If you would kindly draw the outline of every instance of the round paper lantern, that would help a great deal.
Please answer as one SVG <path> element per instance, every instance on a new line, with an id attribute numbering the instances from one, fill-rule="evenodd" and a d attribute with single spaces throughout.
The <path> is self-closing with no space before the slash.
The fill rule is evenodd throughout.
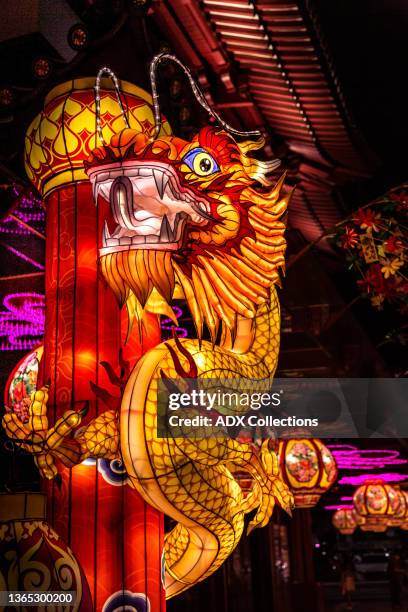
<path id="1" fill-rule="evenodd" d="M 325 445 L 318 439 L 297 438 L 279 441 L 279 458 L 282 475 L 294 495 L 295 507 L 300 508 L 309 508 L 315 506 L 322 494 L 326 492 L 335 482 L 337 475 L 337 468 L 336 463 L 331 453 Z"/>
<path id="2" fill-rule="evenodd" d="M 368 480 L 355 491 L 353 498 L 354 507 L 358 514 L 366 519 L 364 525 L 360 525 L 363 531 L 368 531 L 383 532 L 387 530 L 389 521 L 395 514 L 398 508 L 399 502 L 396 490 L 392 486 L 379 479 L 377 480 Z"/>
<path id="3" fill-rule="evenodd" d="M 0 583 L 2 591 L 36 591 L 43 594 L 54 590 L 63 593 L 73 591 L 77 594 L 74 605 L 68 608 L 74 612 L 81 610 L 92 610 L 93 606 L 86 578 L 78 561 L 72 551 L 45 520 L 46 498 L 42 493 L 25 493 L 0 494 Z M 43 606 L 29 608 L 33 610 L 45 609 Z"/>
<path id="4" fill-rule="evenodd" d="M 336 511 L 333 516 L 332 521 L 334 526 L 341 534 L 346 535 L 351 535 L 355 530 L 358 525 L 358 519 L 357 514 L 353 508 L 343 508 Z"/>

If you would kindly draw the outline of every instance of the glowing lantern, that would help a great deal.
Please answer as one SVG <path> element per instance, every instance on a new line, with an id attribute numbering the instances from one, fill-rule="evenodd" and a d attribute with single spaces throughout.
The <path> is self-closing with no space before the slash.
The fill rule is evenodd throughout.
<path id="1" fill-rule="evenodd" d="M 294 494 L 295 506 L 299 508 L 309 508 L 315 506 L 322 494 L 326 492 L 335 482 L 337 475 L 337 468 L 336 463 L 330 451 L 319 439 L 296 438 L 288 440 L 281 440 L 279 444 L 279 459 L 283 478 Z"/>
<path id="2" fill-rule="evenodd" d="M 14 494 L 0 494 L 0 583 L 2 591 L 37 591 L 43 598 L 49 591 L 56 591 L 67 596 L 70 591 L 76 592 L 76 599 L 73 606 L 58 606 L 59 609 L 69 609 L 74 612 L 92 609 L 92 602 L 86 578 L 76 557 L 59 535 L 52 529 L 45 519 L 46 497 L 38 493 L 18 493 Z M 48 608 L 40 606 L 35 610 Z"/>
<path id="3" fill-rule="evenodd" d="M 369 531 L 382 532 L 386 531 L 390 520 L 395 514 L 398 508 L 399 500 L 396 490 L 388 484 L 379 479 L 377 480 L 368 480 L 355 491 L 353 498 L 354 507 L 358 514 L 366 519 L 364 525 L 360 525 L 363 531 Z"/>
<path id="4" fill-rule="evenodd" d="M 353 508 L 341 508 L 334 513 L 332 520 L 334 526 L 341 534 L 346 535 L 351 535 L 355 530 L 358 525 L 358 518 L 357 514 Z"/>
<path id="5" fill-rule="evenodd" d="M 155 122 L 151 96 L 132 84 L 120 81 L 117 92 L 109 79 L 102 79 L 99 95 L 95 96 L 95 78 L 80 78 L 58 85 L 46 97 L 43 111 L 33 120 L 26 133 L 25 146 L 25 166 L 28 177 L 44 199 L 47 211 L 45 289 L 47 305 L 45 321 L 44 353 L 41 362 L 39 377 L 40 385 L 49 378 L 51 383 L 48 413 L 51 425 L 70 406 L 89 405 L 88 422 L 107 409 L 92 390 L 90 382 L 117 398 L 117 389 L 100 363 L 104 362 L 116 369 L 120 348 L 132 367 L 143 350 L 136 333 L 124 346 L 124 336 L 121 332 L 121 312 L 112 292 L 107 290 L 97 265 L 105 213 L 94 203 L 91 184 L 84 168 L 84 162 L 99 143 L 98 134 L 106 141 L 127 126 L 139 133 L 150 134 Z M 54 486 L 49 487 L 52 511 L 50 522 L 68 542 L 80 559 L 92 590 L 93 608 L 98 612 L 120 592 L 142 593 L 154 610 L 163 607 L 164 594 L 161 585 L 161 556 L 163 544 L 163 520 L 159 513 L 144 502 L 136 491 L 129 488 L 124 477 L 116 478 L 116 465 L 106 474 L 100 464 L 63 468 L 61 490 Z M 149 321 L 149 333 L 142 339 L 145 351 L 160 340 L 159 318 L 154 315 Z M 162 134 L 170 134 L 169 124 L 163 119 Z"/>
<path id="6" fill-rule="evenodd" d="M 407 494 L 401 490 L 398 485 L 394 485 L 393 488 L 396 492 L 398 502 L 396 510 L 394 515 L 390 519 L 388 523 L 389 527 L 400 527 L 404 523 L 407 513 L 408 509 L 408 505 Z"/>

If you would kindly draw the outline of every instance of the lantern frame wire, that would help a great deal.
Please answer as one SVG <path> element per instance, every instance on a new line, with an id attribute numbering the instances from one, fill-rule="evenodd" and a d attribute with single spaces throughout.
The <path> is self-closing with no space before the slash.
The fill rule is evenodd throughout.
<path id="1" fill-rule="evenodd" d="M 241 131 L 234 128 L 222 119 L 215 110 L 211 108 L 207 101 L 203 92 L 195 80 L 190 71 L 175 55 L 164 52 L 157 55 L 151 60 L 149 72 L 152 92 L 155 121 L 155 125 L 151 140 L 155 140 L 160 132 L 162 123 L 157 85 L 157 69 L 162 62 L 167 60 L 175 63 L 181 68 L 188 79 L 193 93 L 197 101 L 222 127 L 226 131 L 231 134 L 245 137 L 247 136 L 260 137 L 261 133 L 259 130 Z"/>
<path id="2" fill-rule="evenodd" d="M 95 84 L 95 95 L 96 117 L 96 128 L 99 139 L 102 145 L 106 145 L 107 144 L 104 138 L 102 128 L 100 114 L 100 87 L 102 76 L 106 73 L 113 83 L 116 96 L 121 112 L 127 128 L 130 128 L 128 118 L 122 102 L 121 93 L 118 79 L 113 71 L 109 67 L 105 66 L 98 71 Z"/>
<path id="3" fill-rule="evenodd" d="M 262 133 L 258 130 L 242 131 L 234 128 L 221 118 L 219 114 L 209 105 L 202 90 L 194 78 L 188 67 L 175 56 L 168 53 L 164 52 L 154 56 L 150 64 L 149 73 L 151 85 L 154 115 L 155 124 L 150 138 L 150 142 L 154 141 L 158 136 L 162 127 L 162 120 L 157 82 L 157 71 L 160 64 L 164 61 L 171 61 L 177 64 L 182 70 L 187 77 L 195 98 L 202 108 L 219 123 L 224 130 L 232 135 L 244 137 L 261 137 Z M 119 81 L 114 72 L 109 67 L 105 66 L 98 71 L 95 86 L 96 126 L 98 137 L 102 145 L 107 144 L 104 138 L 101 124 L 100 109 L 101 100 L 100 95 L 102 75 L 107 74 L 113 83 L 118 103 L 127 128 L 130 128 L 128 118 L 122 102 Z"/>

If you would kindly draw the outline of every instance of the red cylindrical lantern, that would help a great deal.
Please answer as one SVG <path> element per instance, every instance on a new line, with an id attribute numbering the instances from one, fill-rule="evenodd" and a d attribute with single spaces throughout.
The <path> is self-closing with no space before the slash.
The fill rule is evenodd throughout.
<path id="1" fill-rule="evenodd" d="M 68 408 L 80 408 L 85 402 L 89 403 L 88 421 L 105 411 L 106 406 L 91 388 L 90 383 L 118 398 L 119 392 L 99 363 L 106 362 L 114 369 L 119 367 L 119 352 L 124 344 L 121 328 L 121 312 L 113 294 L 106 286 L 99 273 L 97 261 L 102 238 L 103 214 L 94 204 L 91 186 L 84 169 L 84 163 L 93 148 L 98 145 L 94 91 L 95 79 L 85 78 L 64 83 L 52 90 L 45 100 L 44 111 L 36 117 L 28 129 L 26 137 L 25 165 L 29 178 L 43 196 L 47 211 L 46 274 L 46 315 L 42 381 L 51 380 L 48 416 L 52 424 Z M 136 491 L 127 486 L 126 475 L 118 461 L 99 460 L 62 471 L 63 479 L 61 491 L 52 483 L 49 493 L 51 521 L 65 537 L 80 559 L 90 584 L 95 610 L 109 609 L 105 606 L 130 605 L 135 592 L 154 610 L 164 610 L 164 595 L 161 585 L 161 558 L 163 546 L 163 520 L 161 515 L 142 500 Z M 123 81 L 120 85 L 123 105 L 130 128 L 148 133 L 154 122 L 150 95 L 137 87 Z M 103 136 L 107 142 L 112 135 L 124 128 L 122 110 L 109 81 L 102 79 L 100 115 Z M 132 350 L 125 355 L 133 364 L 140 354 L 160 341 L 158 318 L 153 316 L 149 328 L 149 335 L 140 342 L 132 340 Z M 164 121 L 163 131 L 169 133 L 169 125 Z"/>
<path id="2" fill-rule="evenodd" d="M 365 523 L 360 527 L 364 531 L 368 531 L 383 532 L 387 530 L 389 521 L 395 514 L 399 502 L 397 493 L 393 487 L 381 480 L 374 479 L 367 481 L 356 490 L 353 497 L 354 508 L 359 515 L 365 518 Z"/>
<path id="3" fill-rule="evenodd" d="M 294 495 L 295 507 L 300 508 L 309 508 L 315 506 L 322 494 L 326 492 L 335 482 L 337 475 L 337 468 L 336 463 L 329 449 L 318 439 L 297 438 L 280 441 L 278 450 L 282 476 Z"/>

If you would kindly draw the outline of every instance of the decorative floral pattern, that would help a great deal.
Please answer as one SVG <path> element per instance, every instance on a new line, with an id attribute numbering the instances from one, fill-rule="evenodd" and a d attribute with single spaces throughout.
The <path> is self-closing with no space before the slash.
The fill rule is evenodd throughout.
<path id="1" fill-rule="evenodd" d="M 396 303 L 405 311 L 408 304 L 408 225 L 407 221 L 408 203 L 408 197 L 407 190 L 400 187 L 393 190 L 386 196 L 374 202 L 370 206 L 359 209 L 347 222 L 340 225 L 335 235 L 335 242 L 346 251 L 349 268 L 357 274 L 358 278 L 357 283 L 364 296 L 371 300 L 372 305 L 378 309 L 382 309 L 385 302 Z"/>
<path id="2" fill-rule="evenodd" d="M 93 608 L 88 585 L 84 574 L 73 552 L 50 526 L 42 520 L 24 520 L 0 523 L 0 583 L 2 590 L 53 591 L 75 591 L 77 595 L 74 606 L 64 605 L 59 608 L 62 612 L 79 612 L 79 610 L 89 610 Z M 139 608 L 136 612 L 148 612 L 148 608 Z M 19 560 L 17 565 L 15 559 Z"/>
<path id="3" fill-rule="evenodd" d="M 27 422 L 28 418 L 28 411 L 31 401 L 30 396 L 36 389 L 39 365 L 43 351 L 43 347 L 40 347 L 27 355 L 18 365 L 11 379 L 8 390 L 7 409 L 16 413 L 23 423 Z"/>
<path id="4" fill-rule="evenodd" d="M 298 442 L 292 447 L 291 452 L 286 455 L 286 461 L 287 469 L 296 480 L 300 482 L 308 482 L 315 476 L 318 470 L 318 461 L 317 456 L 313 449 L 302 442 Z"/>
<path id="5" fill-rule="evenodd" d="M 103 459 L 98 459 L 98 472 L 101 474 L 105 481 L 114 486 L 121 486 L 127 484 L 129 479 L 126 471 L 123 465 L 122 460 L 118 458 L 113 460 Z"/>
<path id="6" fill-rule="evenodd" d="M 134 593 L 128 590 L 120 590 L 113 594 L 106 600 L 102 609 L 102 612 L 121 612 L 125 610 L 128 612 L 150 612 L 151 609 L 148 597 L 143 593 Z"/>
<path id="7" fill-rule="evenodd" d="M 385 512 L 387 505 L 388 501 L 387 496 L 384 491 L 383 487 L 377 486 L 373 486 L 368 489 L 367 494 L 367 505 L 368 509 L 375 511 L 375 513 L 381 513 Z"/>

